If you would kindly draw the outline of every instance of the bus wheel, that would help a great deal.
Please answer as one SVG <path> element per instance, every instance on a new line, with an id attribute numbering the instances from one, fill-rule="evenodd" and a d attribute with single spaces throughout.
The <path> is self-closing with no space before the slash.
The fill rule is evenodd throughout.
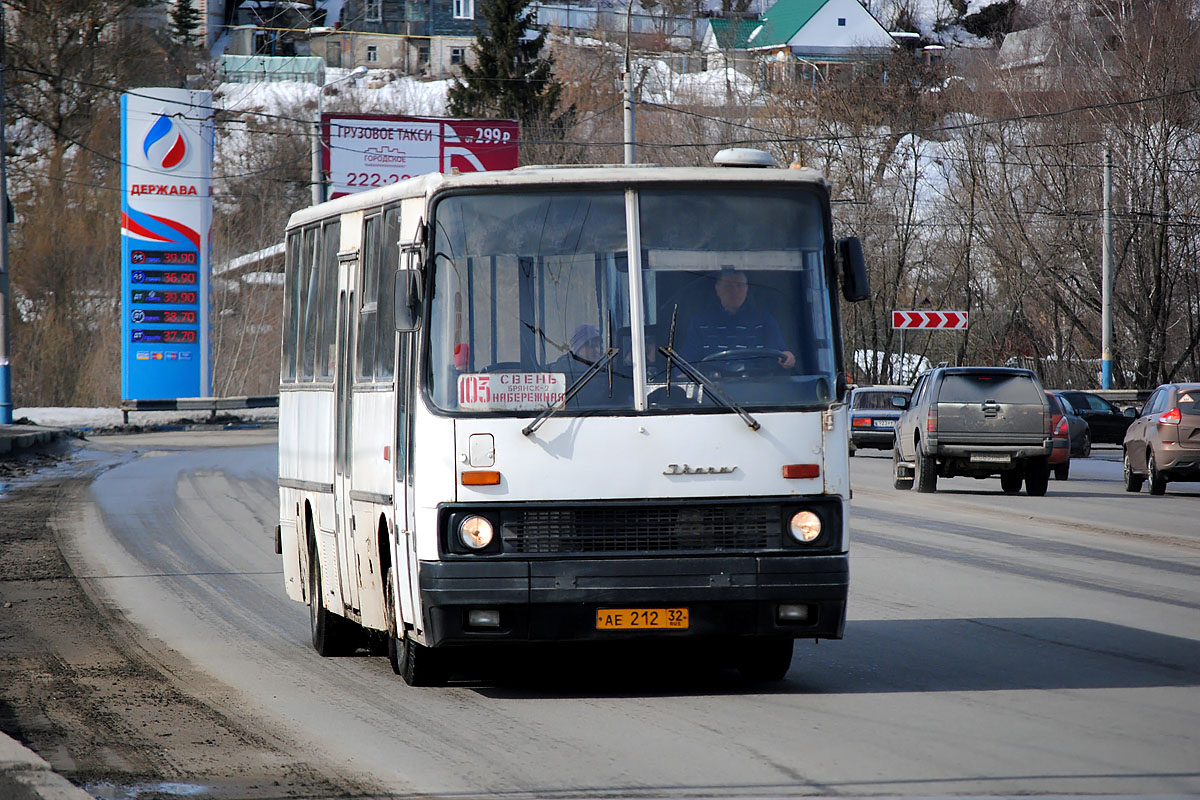
<path id="1" fill-rule="evenodd" d="M 783 679 L 790 668 L 793 655 L 794 639 L 787 637 L 757 637 L 742 645 L 737 655 L 737 668 L 742 677 L 751 681 L 778 681 Z"/>
<path id="2" fill-rule="evenodd" d="M 323 657 L 340 656 L 354 651 L 357 640 L 351 627 L 354 623 L 330 612 L 323 604 L 323 582 L 315 548 L 310 546 L 309 567 L 309 592 L 311 640 L 315 650 Z"/>
<path id="3" fill-rule="evenodd" d="M 395 610 L 395 591 L 393 583 L 393 572 L 389 566 L 384 578 L 387 630 L 385 634 L 387 638 L 386 653 L 394 673 L 398 675 L 402 674 L 401 665 L 399 654 L 400 648 L 397 636 L 403 634 Z"/>
<path id="4" fill-rule="evenodd" d="M 407 685 L 419 687 L 444 686 L 449 678 L 444 654 L 413 641 L 406 632 L 402 632 L 393 639 L 394 643 L 390 652 L 394 652 L 393 669 L 402 677 Z"/>

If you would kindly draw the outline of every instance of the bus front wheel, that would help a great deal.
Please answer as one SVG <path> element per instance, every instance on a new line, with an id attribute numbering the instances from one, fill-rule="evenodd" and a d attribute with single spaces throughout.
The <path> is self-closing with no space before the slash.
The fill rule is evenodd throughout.
<path id="1" fill-rule="evenodd" d="M 742 677 L 751 681 L 778 681 L 783 679 L 790 668 L 793 655 L 794 641 L 791 637 L 759 637 L 741 645 L 737 657 L 737 668 Z"/>
<path id="2" fill-rule="evenodd" d="M 396 614 L 395 593 L 392 570 L 389 568 L 385 576 L 385 593 L 388 623 L 387 640 L 387 655 L 394 673 L 401 676 L 405 683 L 411 686 L 440 686 L 446 683 L 448 676 L 443 653 L 437 652 L 411 640 Z"/>
<path id="3" fill-rule="evenodd" d="M 389 657 L 392 662 L 393 669 L 409 686 L 422 687 L 444 686 L 449 678 L 445 662 L 444 654 L 413 641 L 405 631 L 398 636 L 394 636 L 389 647 Z"/>

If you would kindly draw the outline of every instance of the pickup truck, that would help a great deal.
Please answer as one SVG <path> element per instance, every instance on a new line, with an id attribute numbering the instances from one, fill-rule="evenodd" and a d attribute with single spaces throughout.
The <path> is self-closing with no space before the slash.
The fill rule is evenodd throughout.
<path id="1" fill-rule="evenodd" d="M 1000 477 L 1003 492 L 1015 495 L 1024 481 L 1027 494 L 1040 497 L 1046 493 L 1050 471 L 1048 460 L 1052 450 L 1052 414 L 1043 387 L 1034 373 L 1024 369 L 993 367 L 939 367 L 920 376 L 895 429 L 893 464 L 894 488 L 931 492 L 936 491 L 938 477 L 968 476 L 978 478 Z"/>

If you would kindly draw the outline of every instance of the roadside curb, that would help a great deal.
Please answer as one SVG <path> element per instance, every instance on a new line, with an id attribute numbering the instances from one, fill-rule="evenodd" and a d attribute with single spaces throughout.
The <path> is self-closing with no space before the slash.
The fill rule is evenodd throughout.
<path id="1" fill-rule="evenodd" d="M 0 796 L 8 800 L 95 800 L 92 796 L 72 784 L 65 778 L 53 772 L 48 762 L 15 740 L 0 732 Z"/>
<path id="2" fill-rule="evenodd" d="M 63 437 L 73 435 L 70 430 L 58 428 L 49 428 L 30 425 L 0 424 L 0 458 L 17 456 L 24 452 L 42 449 L 57 442 Z"/>

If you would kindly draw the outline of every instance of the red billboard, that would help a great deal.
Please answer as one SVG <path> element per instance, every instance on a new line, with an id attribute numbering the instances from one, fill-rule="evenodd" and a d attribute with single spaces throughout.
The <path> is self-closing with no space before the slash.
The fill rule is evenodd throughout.
<path id="1" fill-rule="evenodd" d="M 322 169 L 329 188 L 328 197 L 333 198 L 393 183 L 403 179 L 433 172 L 470 172 L 514 169 L 518 164 L 519 123 L 514 120 L 472 120 L 426 117 L 326 113 L 321 115 Z"/>

